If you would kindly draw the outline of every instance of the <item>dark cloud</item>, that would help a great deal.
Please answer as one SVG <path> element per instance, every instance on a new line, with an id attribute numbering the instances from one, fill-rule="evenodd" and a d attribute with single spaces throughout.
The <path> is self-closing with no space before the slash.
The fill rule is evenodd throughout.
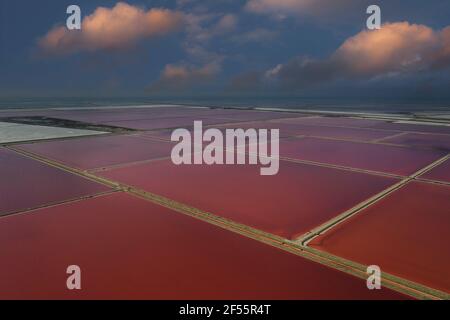
<path id="1" fill-rule="evenodd" d="M 248 11 L 257 14 L 263 14 L 271 16 L 278 19 L 283 19 L 290 16 L 304 16 L 325 17 L 348 15 L 349 12 L 353 12 L 357 10 L 362 13 L 364 13 L 363 8 L 367 8 L 369 1 L 363 0 L 293 0 L 248 0 L 245 8 Z"/>
<path id="2" fill-rule="evenodd" d="M 236 92 L 242 92 L 255 91 L 260 90 L 263 86 L 263 79 L 264 73 L 260 71 L 250 71 L 237 75 L 232 78 L 229 85 L 226 89 L 227 91 Z"/>

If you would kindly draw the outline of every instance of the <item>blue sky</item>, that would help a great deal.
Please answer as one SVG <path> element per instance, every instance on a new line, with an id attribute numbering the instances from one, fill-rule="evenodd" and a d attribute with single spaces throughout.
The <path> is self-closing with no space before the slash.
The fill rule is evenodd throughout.
<path id="1" fill-rule="evenodd" d="M 450 32 L 442 32 L 450 23 L 450 2 L 445 0 L 418 1 L 414 0 L 367 1 L 363 0 L 315 0 L 287 0 L 220 0 L 212 1 L 190 0 L 129 1 L 120 4 L 116 1 L 86 1 L 44 0 L 40 1 L 0 0 L 0 96 L 43 96 L 62 95 L 71 96 L 148 95 L 205 94 L 250 95 L 259 94 L 304 95 L 363 94 L 421 95 L 436 98 L 448 95 L 450 55 Z M 111 21 L 112 28 L 104 25 L 84 28 L 75 35 L 62 30 L 67 17 L 66 9 L 69 4 L 79 4 L 84 19 L 99 20 L 101 16 L 95 9 L 105 7 L 105 17 L 120 17 Z M 365 29 L 366 17 L 365 10 L 369 4 L 378 4 L 382 10 L 383 29 L 370 34 Z M 130 20 L 120 18 L 124 11 L 133 13 Z"/>

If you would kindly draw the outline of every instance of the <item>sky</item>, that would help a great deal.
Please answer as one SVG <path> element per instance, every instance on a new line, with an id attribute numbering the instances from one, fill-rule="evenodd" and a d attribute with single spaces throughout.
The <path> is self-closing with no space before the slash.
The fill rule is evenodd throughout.
<path id="1" fill-rule="evenodd" d="M 394 0 L 382 1 L 348 0 L 149 0 L 133 1 L 67 0 L 0 0 L 0 96 L 156 96 L 171 95 L 316 96 L 384 96 L 441 99 L 450 98 L 450 0 Z M 82 19 L 81 30 L 66 29 L 67 7 L 74 4 L 81 8 Z M 367 6 L 375 4 L 381 8 L 382 25 L 380 30 L 367 30 Z"/>

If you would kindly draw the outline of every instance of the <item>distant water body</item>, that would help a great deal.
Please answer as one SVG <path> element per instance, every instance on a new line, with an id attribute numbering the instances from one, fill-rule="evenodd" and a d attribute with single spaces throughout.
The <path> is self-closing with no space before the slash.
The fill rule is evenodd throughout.
<path id="1" fill-rule="evenodd" d="M 266 108 L 298 109 L 331 111 L 404 114 L 427 113 L 450 113 L 450 101 L 407 100 L 381 99 L 367 99 L 317 98 L 275 97 L 255 98 L 251 97 L 247 98 L 221 97 L 216 98 L 192 97 L 162 98 L 132 97 L 130 98 L 0 98 L 0 110 L 9 109 L 66 108 L 84 108 L 116 106 L 128 106 L 162 104 L 181 104 L 197 106 L 218 107 L 249 108 L 259 107 Z"/>

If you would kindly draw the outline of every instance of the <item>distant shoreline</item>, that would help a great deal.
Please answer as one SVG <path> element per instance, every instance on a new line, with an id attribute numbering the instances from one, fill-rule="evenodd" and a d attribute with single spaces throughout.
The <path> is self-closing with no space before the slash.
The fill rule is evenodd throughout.
<path id="1" fill-rule="evenodd" d="M 88 111 L 112 110 L 123 109 L 139 109 L 167 107 L 199 108 L 220 109 L 242 109 L 258 111 L 263 111 L 299 113 L 314 115 L 318 115 L 334 117 L 352 117 L 399 122 L 418 123 L 433 125 L 441 125 L 450 126 L 450 110 L 444 111 L 410 113 L 400 112 L 396 113 L 390 112 L 391 113 L 379 112 L 378 110 L 368 111 L 354 110 L 356 111 L 343 110 L 311 109 L 272 107 L 248 107 L 226 106 L 207 106 L 191 104 L 143 104 L 141 105 L 122 105 L 102 106 L 80 107 L 49 107 L 27 108 L 18 108 L 14 109 L 8 108 L 0 108 L 0 118 L 2 113 L 11 112 L 27 112 L 53 110 L 54 111 L 67 111 L 71 110 Z"/>
<path id="2" fill-rule="evenodd" d="M 219 97 L 163 97 L 159 98 L 139 97 L 94 98 L 86 97 L 39 97 L 35 98 L 13 97 L 0 97 L 0 110 L 10 109 L 51 109 L 55 108 L 62 109 L 75 109 L 82 108 L 87 110 L 93 108 L 143 107 L 157 105 L 173 105 L 193 107 L 225 108 L 248 109 L 260 108 L 267 109 L 298 110 L 346 113 L 409 115 L 420 114 L 450 114 L 450 101 L 430 99 L 402 99 L 350 98 L 312 98 L 292 97 L 288 98 L 278 97 Z"/>

